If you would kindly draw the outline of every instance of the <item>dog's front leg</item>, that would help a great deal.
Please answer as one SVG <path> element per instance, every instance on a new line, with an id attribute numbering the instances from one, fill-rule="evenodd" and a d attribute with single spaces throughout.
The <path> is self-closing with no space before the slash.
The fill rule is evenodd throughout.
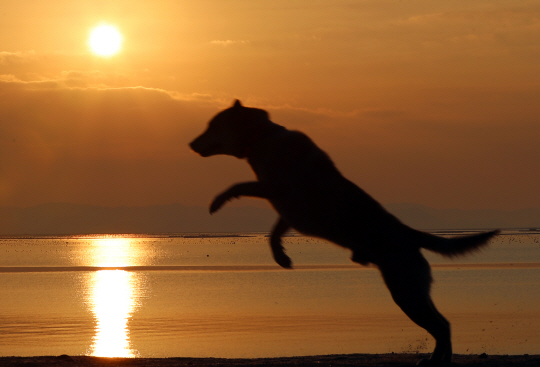
<path id="1" fill-rule="evenodd" d="M 272 231 L 270 238 L 270 243 L 273 256 L 275 261 L 282 267 L 288 269 L 292 269 L 292 262 L 290 258 L 286 255 L 283 247 L 281 243 L 281 238 L 287 231 L 291 227 L 281 218 L 279 218 Z"/>
<path id="2" fill-rule="evenodd" d="M 252 182 L 248 182 L 236 184 L 217 196 L 213 201 L 210 206 L 210 213 L 213 214 L 218 210 L 228 201 L 234 198 L 237 198 L 241 196 L 247 196 L 268 199 L 268 193 L 260 182 L 254 181 Z"/>

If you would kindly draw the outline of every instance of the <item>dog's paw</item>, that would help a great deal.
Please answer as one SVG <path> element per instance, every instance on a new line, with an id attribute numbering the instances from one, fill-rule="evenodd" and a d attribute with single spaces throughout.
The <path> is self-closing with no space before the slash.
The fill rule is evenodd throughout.
<path id="1" fill-rule="evenodd" d="M 274 254 L 274 258 L 277 264 L 286 269 L 292 269 L 292 260 L 284 253 L 280 253 L 282 254 Z"/>
<path id="2" fill-rule="evenodd" d="M 220 203 L 216 200 L 214 200 L 211 204 L 209 210 L 210 214 L 213 214 L 220 209 L 223 204 L 224 203 Z"/>
<path id="3" fill-rule="evenodd" d="M 351 261 L 358 263 L 364 266 L 370 265 L 368 264 L 372 262 L 371 260 L 371 256 L 369 256 L 368 252 L 364 250 L 356 249 L 355 249 L 352 254 Z"/>
<path id="4" fill-rule="evenodd" d="M 216 212 L 230 199 L 229 197 L 222 194 L 216 197 L 211 204 L 210 207 L 209 212 L 210 210 L 210 214 L 212 214 Z"/>

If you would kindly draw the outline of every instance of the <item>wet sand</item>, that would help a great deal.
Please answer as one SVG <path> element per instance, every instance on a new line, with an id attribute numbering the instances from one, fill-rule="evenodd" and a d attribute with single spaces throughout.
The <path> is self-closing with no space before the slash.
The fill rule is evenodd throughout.
<path id="1" fill-rule="evenodd" d="M 339 355 L 269 358 L 239 359 L 204 358 L 106 358 L 82 356 L 69 356 L 65 355 L 57 356 L 29 357 L 0 357 L 0 366 L 7 367 L 39 367 L 43 366 L 52 367 L 67 367 L 74 366 L 81 367 L 124 366 L 173 367 L 234 366 L 246 366 L 250 367 L 259 366 L 332 366 L 376 366 L 380 367 L 401 366 L 415 366 L 417 361 L 422 358 L 428 357 L 428 355 L 418 354 L 354 354 L 350 355 Z M 540 355 L 483 355 L 455 355 L 453 365 L 457 366 L 482 367 L 508 366 L 519 367 L 535 367 L 540 366 Z"/>

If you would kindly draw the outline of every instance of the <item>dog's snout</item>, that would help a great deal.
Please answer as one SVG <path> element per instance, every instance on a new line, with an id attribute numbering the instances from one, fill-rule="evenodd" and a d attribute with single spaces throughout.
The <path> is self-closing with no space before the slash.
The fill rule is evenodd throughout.
<path id="1" fill-rule="evenodd" d="M 202 147 L 201 144 L 201 137 L 203 136 L 200 136 L 196 138 L 190 143 L 189 142 L 189 146 L 191 149 L 193 151 L 200 154 L 201 152 Z"/>
<path id="2" fill-rule="evenodd" d="M 216 154 L 219 149 L 217 143 L 208 138 L 207 134 L 204 133 L 198 137 L 189 144 L 191 150 L 203 157 L 207 157 L 211 155 Z"/>

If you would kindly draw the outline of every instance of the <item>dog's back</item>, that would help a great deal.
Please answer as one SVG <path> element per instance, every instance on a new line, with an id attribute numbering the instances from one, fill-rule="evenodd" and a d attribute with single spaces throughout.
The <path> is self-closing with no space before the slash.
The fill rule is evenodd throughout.
<path id="1" fill-rule="evenodd" d="M 391 243 L 391 239 L 403 238 L 413 231 L 384 209 L 378 202 L 356 185 L 344 177 L 335 166 L 327 154 L 318 147 L 304 133 L 282 129 L 282 130 L 262 140 L 253 151 L 248 161 L 261 184 L 271 186 L 276 193 L 269 201 L 280 215 L 294 228 L 302 233 L 327 239 L 342 246 L 353 249 L 361 245 L 368 246 L 375 241 Z"/>

